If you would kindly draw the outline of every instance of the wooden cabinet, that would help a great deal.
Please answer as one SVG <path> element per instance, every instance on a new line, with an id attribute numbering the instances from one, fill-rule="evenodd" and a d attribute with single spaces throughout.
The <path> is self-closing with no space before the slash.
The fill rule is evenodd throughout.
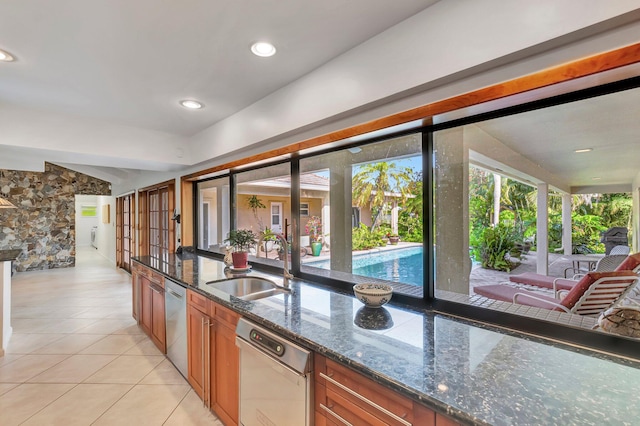
<path id="1" fill-rule="evenodd" d="M 343 426 L 347 424 L 357 425 L 393 425 L 404 426 L 415 425 L 426 426 L 439 424 L 449 426 L 458 424 L 445 416 L 440 416 L 441 422 L 436 422 L 436 413 L 422 405 L 395 392 L 379 384 L 344 366 L 318 354 L 314 354 L 315 376 L 315 426 L 332 425 L 338 425 Z"/>
<path id="2" fill-rule="evenodd" d="M 166 353 L 166 334 L 165 311 L 164 279 L 161 275 L 154 272 L 137 264 L 134 264 L 132 276 L 133 289 L 133 301 L 134 305 L 132 314 L 137 320 L 139 325 L 143 330 L 147 334 L 162 353 Z"/>
<path id="3" fill-rule="evenodd" d="M 187 293 L 188 379 L 195 391 L 211 409 L 215 412 L 225 425 L 238 425 L 239 400 L 239 357 L 238 350 L 235 344 L 235 328 L 240 315 L 190 290 Z"/>

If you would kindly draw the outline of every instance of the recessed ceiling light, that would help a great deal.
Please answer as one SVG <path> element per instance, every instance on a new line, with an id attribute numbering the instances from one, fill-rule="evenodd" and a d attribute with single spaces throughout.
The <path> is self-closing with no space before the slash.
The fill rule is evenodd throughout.
<path id="1" fill-rule="evenodd" d="M 179 103 L 184 107 L 190 109 L 199 109 L 203 108 L 203 104 L 197 101 L 193 100 L 183 100 Z"/>
<path id="2" fill-rule="evenodd" d="M 591 148 L 586 148 L 582 149 L 577 149 L 573 152 L 578 153 L 584 153 L 593 151 L 593 149 Z"/>
<path id="3" fill-rule="evenodd" d="M 600 180 L 603 178 L 599 177 L 592 177 L 592 180 Z"/>
<path id="4" fill-rule="evenodd" d="M 7 52 L 3 50 L 0 50 L 0 61 L 9 62 L 11 62 L 15 60 L 15 59 L 12 55 Z"/>
<path id="5" fill-rule="evenodd" d="M 265 42 L 255 42 L 251 47 L 251 51 L 256 55 L 262 57 L 268 57 L 273 56 L 276 52 L 276 48 L 271 43 Z"/>

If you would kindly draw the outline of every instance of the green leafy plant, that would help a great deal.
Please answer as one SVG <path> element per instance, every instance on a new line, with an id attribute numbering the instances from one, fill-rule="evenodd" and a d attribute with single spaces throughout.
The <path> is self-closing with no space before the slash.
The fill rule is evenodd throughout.
<path id="1" fill-rule="evenodd" d="M 256 195 L 252 195 L 247 199 L 247 203 L 248 207 L 252 210 L 254 217 L 257 223 L 260 230 L 264 229 L 263 223 L 261 219 L 258 214 L 258 209 L 265 209 L 266 207 L 262 202 Z"/>
<path id="2" fill-rule="evenodd" d="M 247 229 L 240 229 L 236 230 L 231 230 L 228 235 L 227 239 L 223 240 L 228 243 L 233 246 L 236 252 L 248 252 L 251 246 L 255 245 L 257 237 L 251 230 Z"/>
<path id="3" fill-rule="evenodd" d="M 512 226 L 503 224 L 499 224 L 494 227 L 490 227 L 485 229 L 482 235 L 478 249 L 479 257 L 483 268 L 509 272 L 517 265 L 510 260 L 509 254 L 513 250 L 515 243 L 514 231 Z"/>
<path id="4" fill-rule="evenodd" d="M 352 229 L 352 250 L 364 250 L 382 246 L 386 245 L 384 242 L 383 238 L 385 235 L 384 233 L 378 230 L 373 231 L 368 227 L 361 223 L 359 227 Z"/>

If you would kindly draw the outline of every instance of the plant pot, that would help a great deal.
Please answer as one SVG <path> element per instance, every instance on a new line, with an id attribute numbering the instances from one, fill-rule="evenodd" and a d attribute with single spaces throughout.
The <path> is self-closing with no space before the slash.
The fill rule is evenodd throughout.
<path id="1" fill-rule="evenodd" d="M 399 236 L 390 236 L 389 239 L 390 244 L 393 245 L 397 245 L 399 241 Z"/>
<path id="2" fill-rule="evenodd" d="M 248 267 L 248 253 L 246 252 L 233 252 L 232 254 L 233 264 L 233 268 L 238 269 L 243 269 Z"/>
<path id="3" fill-rule="evenodd" d="M 319 256 L 321 253 L 322 247 L 322 243 L 320 242 L 313 242 L 311 243 L 312 255 L 315 256 Z"/>

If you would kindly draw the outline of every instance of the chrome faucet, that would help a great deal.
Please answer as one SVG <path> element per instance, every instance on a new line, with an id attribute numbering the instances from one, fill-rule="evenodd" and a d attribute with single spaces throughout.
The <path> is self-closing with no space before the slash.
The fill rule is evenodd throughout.
<path id="1" fill-rule="evenodd" d="M 295 277 L 289 272 L 288 255 L 288 243 L 282 234 L 273 234 L 280 242 L 282 246 L 281 249 L 283 252 L 283 275 L 284 279 L 283 283 L 283 287 L 289 289 L 289 284 L 288 279 L 292 279 Z M 265 234 L 261 234 L 257 242 L 256 257 L 259 257 L 259 251 L 262 244 L 265 238 Z M 267 256 L 266 249 L 265 251 L 265 259 Z"/>

